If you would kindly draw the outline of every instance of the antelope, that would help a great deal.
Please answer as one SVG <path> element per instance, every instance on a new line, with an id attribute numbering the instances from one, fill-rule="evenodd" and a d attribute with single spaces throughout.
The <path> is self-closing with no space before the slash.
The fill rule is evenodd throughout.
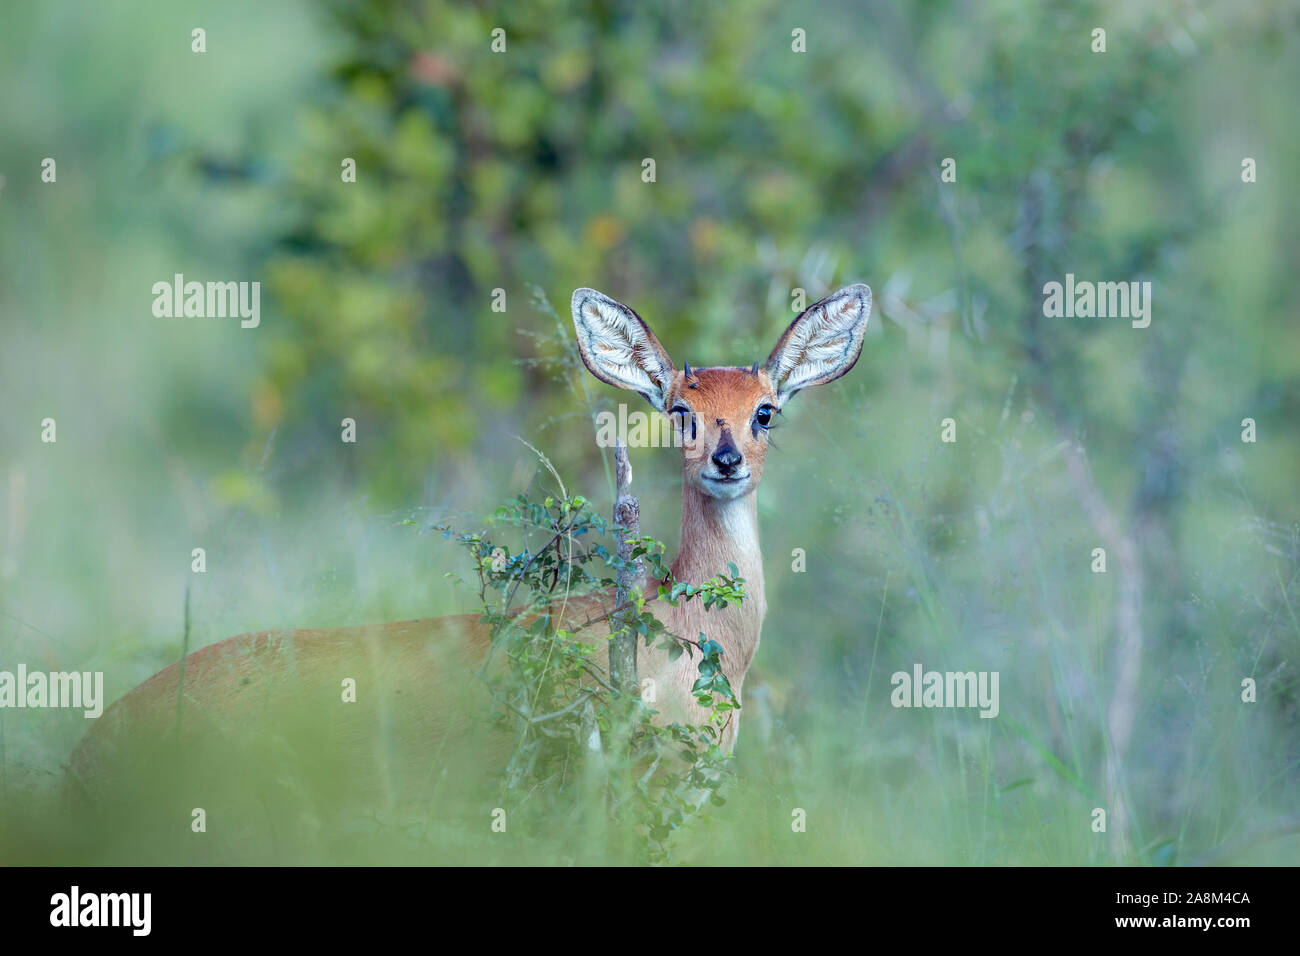
<path id="1" fill-rule="evenodd" d="M 503 767 L 510 742 L 483 732 L 485 693 L 468 674 L 482 662 L 491 642 L 490 628 L 476 614 L 368 626 L 244 634 L 196 651 L 161 671 L 111 705 L 74 751 L 69 770 L 76 791 L 95 793 L 110 781 L 129 782 L 131 773 L 178 781 L 181 762 L 205 766 L 210 777 L 230 778 L 254 754 L 274 761 L 300 758 L 295 740 L 313 741 L 324 780 L 390 796 L 412 787 L 436 790 L 445 784 L 446 757 L 462 748 Z M 869 286 L 855 283 L 815 303 L 794 318 L 762 365 L 676 369 L 647 323 L 632 309 L 590 288 L 576 289 L 570 303 L 580 356 L 589 371 L 602 382 L 639 393 L 682 434 L 683 456 L 680 552 L 670 567 L 675 580 L 699 584 L 734 564 L 746 583 L 743 603 L 705 612 L 696 601 L 655 603 L 654 611 L 670 633 L 694 637 L 703 631 L 723 648 L 722 666 L 738 698 L 759 643 L 766 607 L 756 505 L 773 419 L 801 389 L 834 381 L 852 369 L 861 352 L 872 300 Z M 656 680 L 658 720 L 700 723 L 707 717 L 690 691 L 696 676 L 690 654 L 671 659 L 665 649 L 642 647 L 639 672 Z M 566 621 L 588 621 L 610 605 L 610 595 L 591 595 L 569 602 Z M 733 749 L 739 725 L 737 711 L 721 735 L 724 751 Z M 340 704 L 340 683 L 355 680 L 357 703 Z M 603 644 L 609 637 L 593 628 L 583 632 L 584 639 Z M 245 741 L 249 726 L 263 731 Z M 174 725 L 171 737 L 156 732 Z"/>

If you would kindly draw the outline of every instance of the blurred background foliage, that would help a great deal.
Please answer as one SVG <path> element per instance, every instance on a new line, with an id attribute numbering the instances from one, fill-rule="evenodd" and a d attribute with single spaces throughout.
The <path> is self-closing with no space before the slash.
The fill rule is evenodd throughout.
<path id="1" fill-rule="evenodd" d="M 468 607 L 441 579 L 458 558 L 436 539 L 402 530 L 394 518 L 484 512 L 540 477 L 522 436 L 547 453 L 572 487 L 609 495 L 589 414 L 635 398 L 584 378 L 565 358 L 554 317 L 529 305 L 536 285 L 564 320 L 573 287 L 595 286 L 643 314 L 679 364 L 746 364 L 764 357 L 791 317 L 794 289 L 813 299 L 853 280 L 871 283 L 877 302 L 863 358 L 849 376 L 792 404 L 759 495 L 770 606 L 738 757 L 749 784 L 696 852 L 716 858 L 976 862 L 1184 862 L 1232 845 L 1248 860 L 1295 861 L 1296 836 L 1259 844 L 1254 835 L 1297 814 L 1300 713 L 1296 703 L 1300 346 L 1294 90 L 1300 85 L 1300 13 L 1293 2 L 829 2 L 798 9 L 765 0 L 489 3 L 378 0 L 319 4 L 196 3 L 191 10 L 138 0 L 108 10 L 64 3 L 10 7 L 1 15 L 0 300 L 0 466 L 6 483 L 0 657 L 103 670 L 117 694 L 175 657 L 190 548 L 205 542 L 212 571 L 194 588 L 199 643 L 244 629 L 422 616 Z M 939 670 L 1001 670 L 1002 718 L 890 708 L 888 674 L 918 661 Z M 174 275 L 263 281 L 263 324 L 152 318 L 149 287 Z M 1084 281 L 1150 280 L 1153 322 L 1043 318 L 1042 285 L 1071 272 Z M 81 729 L 73 718 L 2 715 L 8 780 L 50 778 Z M 633 451 L 645 530 L 675 541 L 679 466 L 671 449 Z M 738 838 L 745 826 L 787 830 L 791 804 L 831 824 L 805 844 Z M 1091 807 L 1122 808 L 1114 840 L 1092 837 Z M 1239 703 L 1242 677 L 1259 681 L 1259 704 Z M 39 443 L 39 421 L 58 419 L 58 445 Z M 58 185 L 39 181 L 43 156 L 58 158 Z M 208 53 L 189 52 L 192 27 L 207 28 Z M 1092 548 L 1108 548 L 1108 574 L 1090 572 Z M 358 444 L 339 443 L 342 418 L 358 421 Z M 955 419 L 959 441 L 940 443 L 939 422 Z M 1258 183 L 1241 182 L 1242 158 L 1257 160 Z M 1240 441 L 1244 417 L 1256 419 L 1259 442 Z M 939 180 L 943 158 L 956 159 L 956 183 Z M 808 552 L 807 573 L 791 571 L 792 549 Z M 1094 27 L 1107 30 L 1107 52 L 1092 52 Z M 356 159 L 356 183 L 341 181 L 343 158 Z M 792 52 L 793 29 L 806 30 L 807 53 Z"/>

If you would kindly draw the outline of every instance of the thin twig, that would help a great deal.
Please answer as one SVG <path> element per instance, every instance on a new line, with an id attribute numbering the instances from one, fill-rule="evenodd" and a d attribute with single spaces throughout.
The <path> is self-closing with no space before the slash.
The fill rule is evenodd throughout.
<path id="1" fill-rule="evenodd" d="M 547 714 L 534 717 L 529 719 L 530 724 L 539 724 L 565 715 L 584 703 L 595 695 L 593 691 L 584 691 L 581 695 L 559 710 Z"/>

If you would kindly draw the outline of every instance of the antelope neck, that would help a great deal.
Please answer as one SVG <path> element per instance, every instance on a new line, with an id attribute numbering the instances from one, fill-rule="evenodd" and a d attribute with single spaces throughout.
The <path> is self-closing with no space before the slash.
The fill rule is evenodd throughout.
<path id="1" fill-rule="evenodd" d="M 764 583 L 761 553 L 759 547 L 755 490 L 737 498 L 724 500 L 710 497 L 684 481 L 679 554 L 671 566 L 676 578 L 696 585 L 719 573 L 728 574 L 728 562 L 734 563 L 745 581 L 745 606 L 757 609 L 760 615 L 765 609 Z"/>

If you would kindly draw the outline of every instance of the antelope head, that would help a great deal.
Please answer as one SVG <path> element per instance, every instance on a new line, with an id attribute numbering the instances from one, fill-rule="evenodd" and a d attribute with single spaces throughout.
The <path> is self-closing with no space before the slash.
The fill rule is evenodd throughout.
<path id="1" fill-rule="evenodd" d="M 849 372 L 860 356 L 872 300 L 871 290 L 864 284 L 852 284 L 805 309 L 786 329 L 765 362 L 744 366 L 676 369 L 659 340 L 635 311 L 595 290 L 580 287 L 572 296 L 572 311 L 580 354 L 586 366 L 600 381 L 640 393 L 656 410 L 669 416 L 682 441 L 685 484 L 711 498 L 728 500 L 754 492 L 760 481 L 767 449 L 769 428 L 788 400 L 805 387 L 825 384 Z"/>

